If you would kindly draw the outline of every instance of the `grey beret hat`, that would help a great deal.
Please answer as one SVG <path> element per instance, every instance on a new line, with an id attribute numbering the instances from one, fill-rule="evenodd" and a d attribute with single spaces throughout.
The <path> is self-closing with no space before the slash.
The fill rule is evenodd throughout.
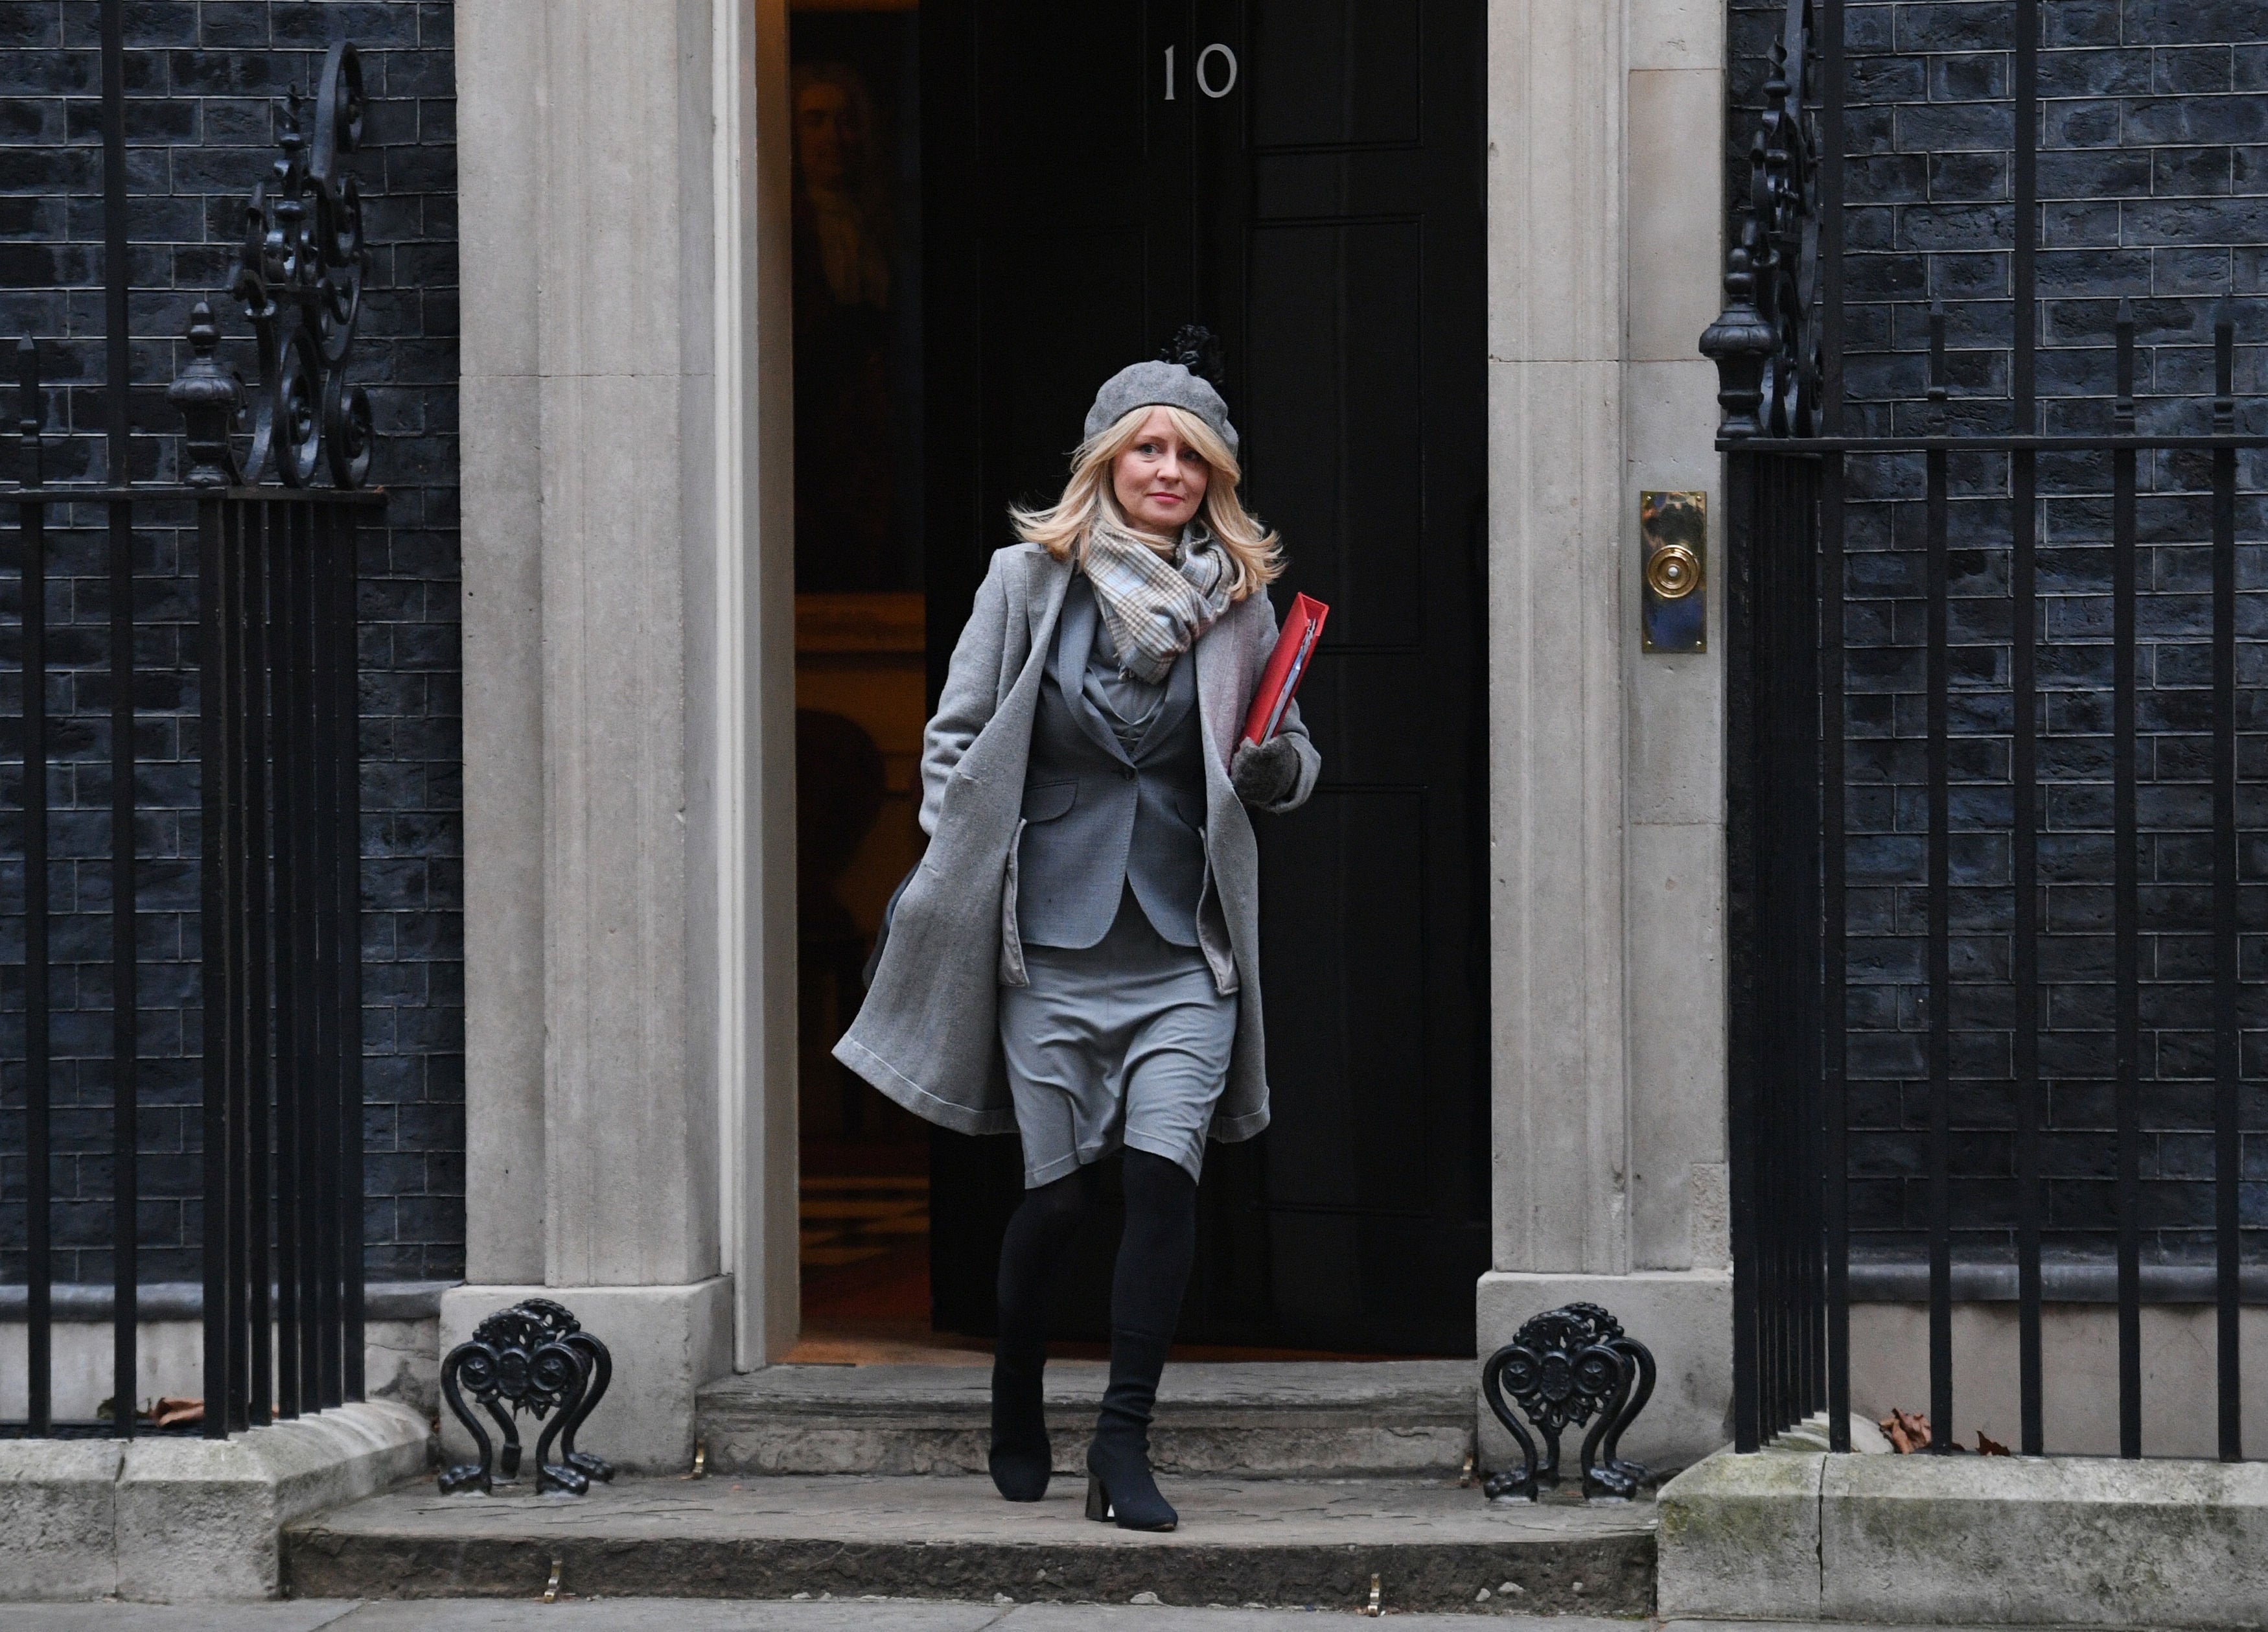
<path id="1" fill-rule="evenodd" d="M 1085 436 L 1090 439 L 1136 409 L 1152 406 L 1174 406 L 1194 413 L 1220 435 L 1233 454 L 1239 450 L 1239 435 L 1228 417 L 1226 403 L 1212 385 L 1180 363 L 1156 361 L 1138 362 L 1118 372 L 1103 385 L 1085 420 Z"/>

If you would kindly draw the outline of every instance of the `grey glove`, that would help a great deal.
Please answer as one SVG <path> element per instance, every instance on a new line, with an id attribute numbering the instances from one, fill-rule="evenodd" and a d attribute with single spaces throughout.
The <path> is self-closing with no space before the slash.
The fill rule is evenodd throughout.
<path id="1" fill-rule="evenodd" d="M 1292 737 L 1279 735 L 1259 745 L 1248 742 L 1241 744 L 1232 757 L 1231 776 L 1233 790 L 1245 804 L 1264 807 L 1275 805 L 1290 796 L 1297 786 L 1300 763 Z"/>

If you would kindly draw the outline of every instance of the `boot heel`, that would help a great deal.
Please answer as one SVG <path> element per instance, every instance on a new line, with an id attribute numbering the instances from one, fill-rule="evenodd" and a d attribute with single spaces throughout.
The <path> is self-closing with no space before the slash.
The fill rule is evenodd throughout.
<path id="1" fill-rule="evenodd" d="M 1111 1522 L 1112 1515 L 1108 1494 L 1101 1480 L 1091 1473 L 1086 1498 L 1085 1515 L 1086 1519 L 1098 1522 Z"/>

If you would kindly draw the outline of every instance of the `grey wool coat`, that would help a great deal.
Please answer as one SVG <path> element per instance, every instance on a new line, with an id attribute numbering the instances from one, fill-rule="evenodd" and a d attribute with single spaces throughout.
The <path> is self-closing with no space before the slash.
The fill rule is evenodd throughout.
<path id="1" fill-rule="evenodd" d="M 872 989 L 833 1056 L 895 1101 L 938 1125 L 968 1134 L 1011 1133 L 1016 1126 L 998 1037 L 998 986 L 1021 972 L 1008 883 L 1020 831 L 1028 755 L 1042 682 L 1074 567 L 1026 543 L 996 552 L 954 651 L 939 705 L 925 735 L 920 821 L 931 842 L 899 898 Z M 1256 594 L 1235 604 L 1197 642 L 1194 652 L 1204 756 L 1206 860 L 1229 935 L 1240 1003 L 1230 1074 L 1210 1133 L 1225 1143 L 1255 1136 L 1269 1121 L 1259 965 L 1257 852 L 1250 821 L 1229 779 L 1229 764 L 1278 631 L 1269 598 Z M 1305 801 L 1316 782 L 1321 762 L 1293 705 L 1278 730 L 1293 742 L 1300 769 L 1292 793 L 1266 809 L 1288 812 Z"/>

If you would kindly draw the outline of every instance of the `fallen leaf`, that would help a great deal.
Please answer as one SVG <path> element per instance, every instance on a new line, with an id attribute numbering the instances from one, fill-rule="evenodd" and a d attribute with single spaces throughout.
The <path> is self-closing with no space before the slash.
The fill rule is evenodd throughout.
<path id="1" fill-rule="evenodd" d="M 1894 1408 L 1889 1417 L 1881 1420 L 1878 1426 L 1890 1441 L 1894 1451 L 1901 1454 L 1911 1454 L 1927 1448 L 1931 1443 L 1931 1429 L 1927 1416 Z"/>
<path id="2" fill-rule="evenodd" d="M 1977 1453 L 1991 1456 L 2008 1456 L 2012 1454 L 2007 1446 L 1987 1436 L 1981 1429 L 1977 1432 Z"/>

